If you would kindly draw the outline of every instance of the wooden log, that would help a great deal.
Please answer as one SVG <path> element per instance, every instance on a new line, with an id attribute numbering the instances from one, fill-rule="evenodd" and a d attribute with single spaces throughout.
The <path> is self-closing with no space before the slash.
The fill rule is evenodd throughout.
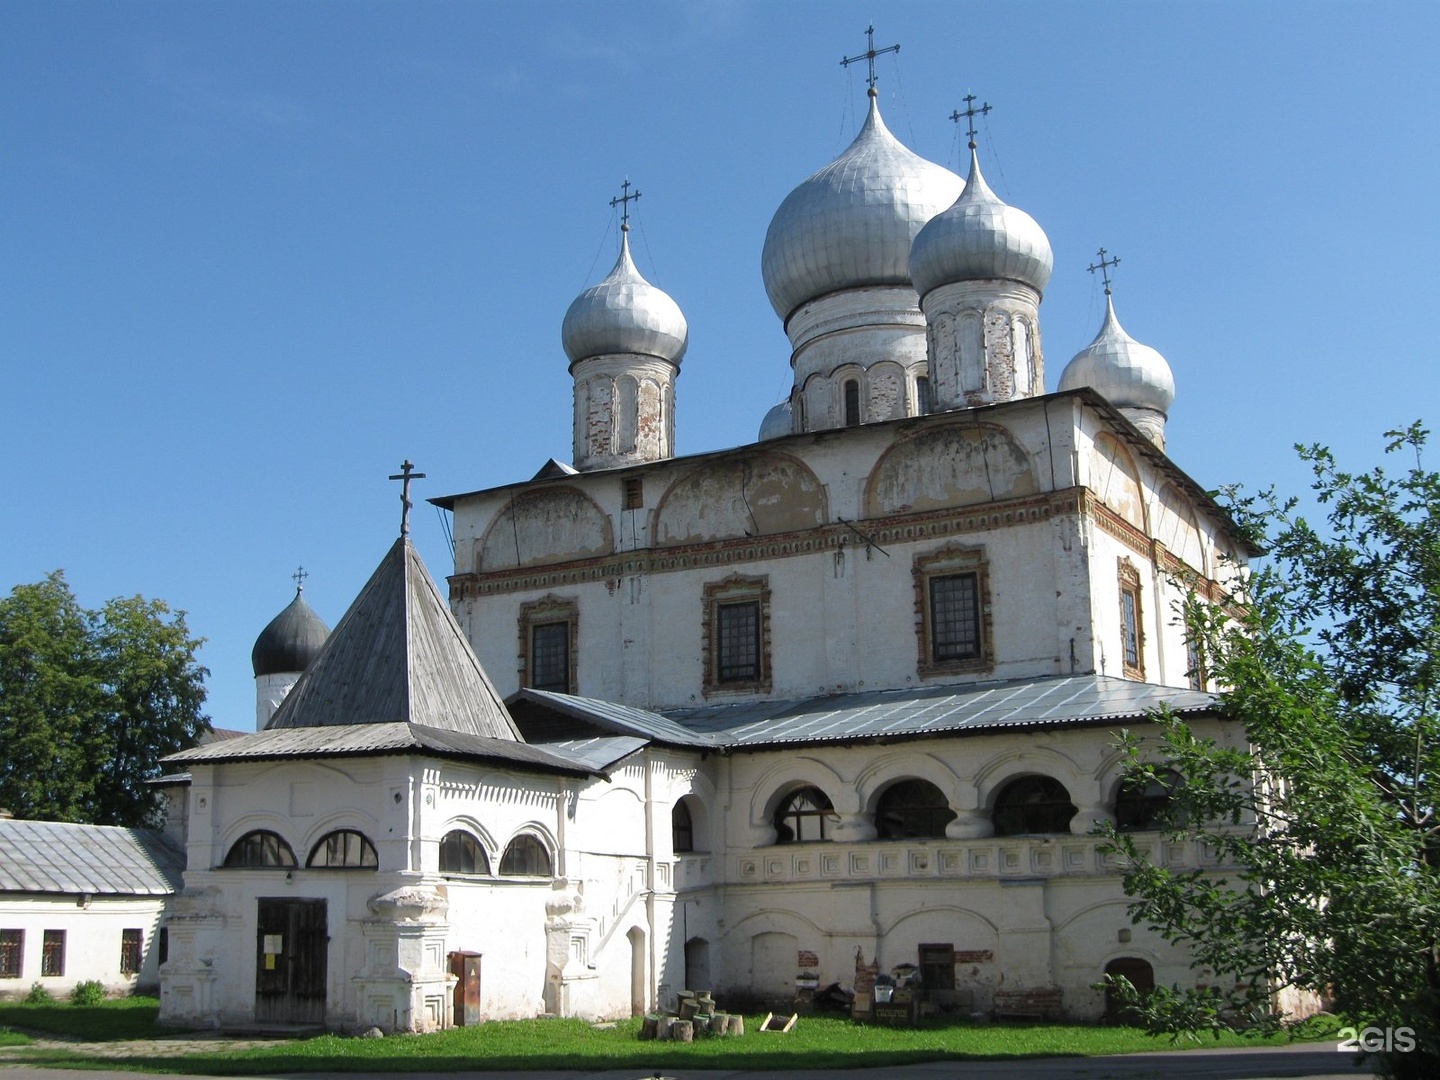
<path id="1" fill-rule="evenodd" d="M 642 1026 L 639 1037 L 644 1040 L 652 1040 L 657 1038 L 660 1017 L 655 1014 L 646 1014 L 642 1022 Z"/>
<path id="2" fill-rule="evenodd" d="M 682 1043 L 693 1043 L 695 1035 L 695 1025 L 693 1020 L 677 1020 L 671 1025 L 670 1034 L 671 1040 Z"/>
<path id="3" fill-rule="evenodd" d="M 728 1026 L 729 1014 L 721 1012 L 717 1012 L 712 1015 L 710 1027 L 712 1034 L 718 1036 L 724 1036 L 728 1034 Z"/>
<path id="4" fill-rule="evenodd" d="M 743 1036 L 745 1033 L 744 1015 L 736 1014 L 730 1014 L 728 1019 L 727 1030 L 727 1034 L 731 1036 Z"/>
<path id="5" fill-rule="evenodd" d="M 671 1038 L 671 1030 L 677 1018 L 670 1016 L 659 1016 L 657 1026 L 656 1038 L 660 1040 L 667 1040 Z"/>

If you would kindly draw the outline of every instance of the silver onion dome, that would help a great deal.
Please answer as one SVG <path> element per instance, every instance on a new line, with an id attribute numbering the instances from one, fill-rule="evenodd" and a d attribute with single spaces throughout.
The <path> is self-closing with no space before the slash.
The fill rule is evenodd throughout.
<path id="1" fill-rule="evenodd" d="M 1030 215 L 1001 201 L 987 185 L 980 170 L 977 155 L 972 146 L 970 172 L 964 191 L 951 207 L 931 219 L 915 239 L 909 258 L 909 272 L 921 297 L 940 285 L 980 279 L 1001 279 L 1021 282 L 1042 293 L 1053 270 L 1053 254 L 1046 234 Z"/>
<path id="2" fill-rule="evenodd" d="M 1175 398 L 1175 384 L 1170 366 L 1158 351 L 1131 338 L 1117 322 L 1112 298 L 1107 295 L 1107 312 L 1101 329 L 1093 341 L 1076 355 L 1064 369 L 1059 384 L 1060 392 L 1090 386 L 1118 408 L 1149 409 L 1166 415 Z"/>
<path id="3" fill-rule="evenodd" d="M 303 672 L 319 653 L 329 636 L 330 629 L 303 598 L 303 592 L 298 589 L 294 600 L 267 625 L 258 637 L 252 649 L 252 667 L 256 677 L 286 673 Z"/>
<path id="4" fill-rule="evenodd" d="M 792 404 L 788 398 L 774 405 L 766 414 L 762 421 L 758 435 L 758 440 L 762 442 L 792 434 Z"/>
<path id="5" fill-rule="evenodd" d="M 762 255 L 762 276 L 773 308 L 785 320 L 803 303 L 831 292 L 865 285 L 910 285 L 909 254 L 912 241 L 927 221 L 955 200 L 963 185 L 958 175 L 911 152 L 889 132 L 883 121 L 872 89 L 868 116 L 858 136 L 840 156 L 804 181 L 785 198 L 769 225 Z"/>
<path id="6" fill-rule="evenodd" d="M 622 231 L 622 247 L 615 266 L 602 281 L 581 293 L 570 305 L 562 323 L 562 345 L 572 363 L 585 358 L 609 354 L 636 354 L 653 356 L 679 365 L 688 345 L 688 324 L 678 305 L 668 294 L 647 282 L 638 271 L 629 252 L 628 228 Z"/>

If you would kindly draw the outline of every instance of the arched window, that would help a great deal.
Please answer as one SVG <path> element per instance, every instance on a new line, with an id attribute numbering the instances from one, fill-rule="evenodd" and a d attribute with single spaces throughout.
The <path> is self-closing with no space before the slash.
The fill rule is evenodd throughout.
<path id="1" fill-rule="evenodd" d="M 1012 781 L 1001 790 L 995 801 L 993 816 L 995 836 L 1032 834 L 1064 833 L 1069 831 L 1069 823 L 1077 811 L 1064 786 L 1057 780 L 1044 776 L 1027 776 Z"/>
<path id="2" fill-rule="evenodd" d="M 353 868 L 378 869 L 377 851 L 367 837 L 355 830 L 344 829 L 334 831 L 322 837 L 311 851 L 306 865 L 310 868 Z"/>
<path id="3" fill-rule="evenodd" d="M 694 852 L 694 834 L 693 823 L 690 811 L 683 799 L 676 803 L 672 809 L 672 850 L 677 853 Z"/>
<path id="4" fill-rule="evenodd" d="M 923 375 L 916 378 L 916 414 L 921 415 L 928 415 L 933 409 L 930 381 L 928 377 Z"/>
<path id="5" fill-rule="evenodd" d="M 819 788 L 811 786 L 799 789 L 787 797 L 776 810 L 774 820 L 778 843 L 801 842 L 827 839 L 826 820 L 835 818 L 832 804 L 828 796 Z"/>
<path id="6" fill-rule="evenodd" d="M 1181 781 L 1179 775 L 1171 770 L 1163 777 L 1155 777 L 1148 780 L 1140 776 L 1127 777 L 1122 781 L 1116 796 L 1114 809 L 1117 829 L 1121 831 L 1142 831 L 1156 828 L 1160 818 L 1170 802 L 1172 793 Z"/>
<path id="7" fill-rule="evenodd" d="M 503 852 L 498 872 L 502 876 L 531 877 L 549 877 L 552 873 L 550 856 L 543 844 L 534 836 L 529 834 L 521 834 L 513 839 Z"/>
<path id="8" fill-rule="evenodd" d="M 441 842 L 439 856 L 439 868 L 442 873 L 471 874 L 490 874 L 490 868 L 487 855 L 477 839 L 469 832 L 462 830 L 453 830 L 445 835 Z"/>
<path id="9" fill-rule="evenodd" d="M 887 788 L 881 795 L 876 806 L 875 823 L 878 839 L 894 839 L 928 837 L 944 838 L 946 825 L 958 815 L 950 808 L 944 793 L 935 785 L 925 780 L 913 779 L 898 782 Z"/>
<path id="10" fill-rule="evenodd" d="M 844 407 L 844 426 L 856 426 L 861 423 L 860 412 L 860 386 L 857 380 L 851 379 L 845 381 L 843 385 Z"/>
<path id="11" fill-rule="evenodd" d="M 257 830 L 246 834 L 236 841 L 227 854 L 223 865 L 227 868 L 295 868 L 297 864 L 296 857 L 287 842 L 275 832 L 266 830 Z"/>

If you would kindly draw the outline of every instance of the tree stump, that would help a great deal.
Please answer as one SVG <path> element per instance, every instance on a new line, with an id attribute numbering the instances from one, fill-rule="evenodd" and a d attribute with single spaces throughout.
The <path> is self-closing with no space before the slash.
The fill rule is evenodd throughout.
<path id="1" fill-rule="evenodd" d="M 693 1043 L 695 1034 L 695 1025 L 693 1020 L 676 1020 L 672 1024 L 670 1028 L 670 1040 L 682 1043 Z"/>
<path id="2" fill-rule="evenodd" d="M 671 1030 L 677 1019 L 671 1016 L 662 1016 L 658 1016 L 657 1025 L 656 1038 L 660 1040 L 667 1040 L 671 1038 Z"/>
<path id="3" fill-rule="evenodd" d="M 652 1040 L 657 1038 L 660 1018 L 657 1014 L 646 1014 L 643 1019 L 642 1026 L 639 1037 L 643 1040 Z"/>
<path id="4" fill-rule="evenodd" d="M 721 1012 L 716 1012 L 711 1016 L 710 1030 L 711 1034 L 718 1036 L 724 1036 L 728 1034 L 728 1028 L 729 1014 Z"/>
<path id="5" fill-rule="evenodd" d="M 743 1036 L 745 1032 L 744 1019 L 743 1015 L 737 1014 L 731 1014 L 728 1019 L 727 1030 L 727 1034 L 734 1036 Z"/>

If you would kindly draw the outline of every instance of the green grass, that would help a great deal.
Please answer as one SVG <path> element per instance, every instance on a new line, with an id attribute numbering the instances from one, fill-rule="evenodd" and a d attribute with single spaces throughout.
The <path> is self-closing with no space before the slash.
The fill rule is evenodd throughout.
<path id="1" fill-rule="evenodd" d="M 34 1041 L 27 1036 L 4 1027 L 0 1027 L 0 1047 L 26 1045 Z"/>
<path id="2" fill-rule="evenodd" d="M 223 1075 L 313 1071 L 395 1073 L 418 1071 L 478 1071 L 544 1069 L 696 1069 L 824 1070 L 889 1066 L 946 1059 L 1108 1055 L 1175 1048 L 1169 1040 L 1153 1038 L 1134 1028 L 1048 1024 L 988 1025 L 937 1022 L 907 1030 L 857 1025 L 844 1018 L 803 1017 L 789 1034 L 759 1032 L 759 1018 L 748 1017 L 744 1038 L 706 1038 L 690 1044 L 638 1040 L 639 1021 L 622 1021 L 614 1029 L 597 1029 L 577 1019 L 500 1022 L 430 1034 L 367 1040 L 329 1036 L 279 1043 L 249 1051 L 179 1057 L 127 1057 L 122 1066 L 157 1072 L 194 1072 Z M 26 1064 L 74 1065 L 86 1060 L 72 1051 L 24 1056 Z M 1282 1042 L 1283 1038 L 1247 1040 L 1227 1035 L 1217 1042 L 1206 1038 L 1205 1045 L 1246 1047 Z"/>
<path id="3" fill-rule="evenodd" d="M 0 1001 L 0 1027 L 17 1029 L 53 1035 L 68 1036 L 90 1041 L 108 1041 L 130 1039 L 152 1038 L 168 1029 L 157 1027 L 158 999 L 137 996 L 111 999 L 94 1006 L 76 1006 L 60 1000 L 41 1004 L 28 1004 L 21 1001 Z"/>

